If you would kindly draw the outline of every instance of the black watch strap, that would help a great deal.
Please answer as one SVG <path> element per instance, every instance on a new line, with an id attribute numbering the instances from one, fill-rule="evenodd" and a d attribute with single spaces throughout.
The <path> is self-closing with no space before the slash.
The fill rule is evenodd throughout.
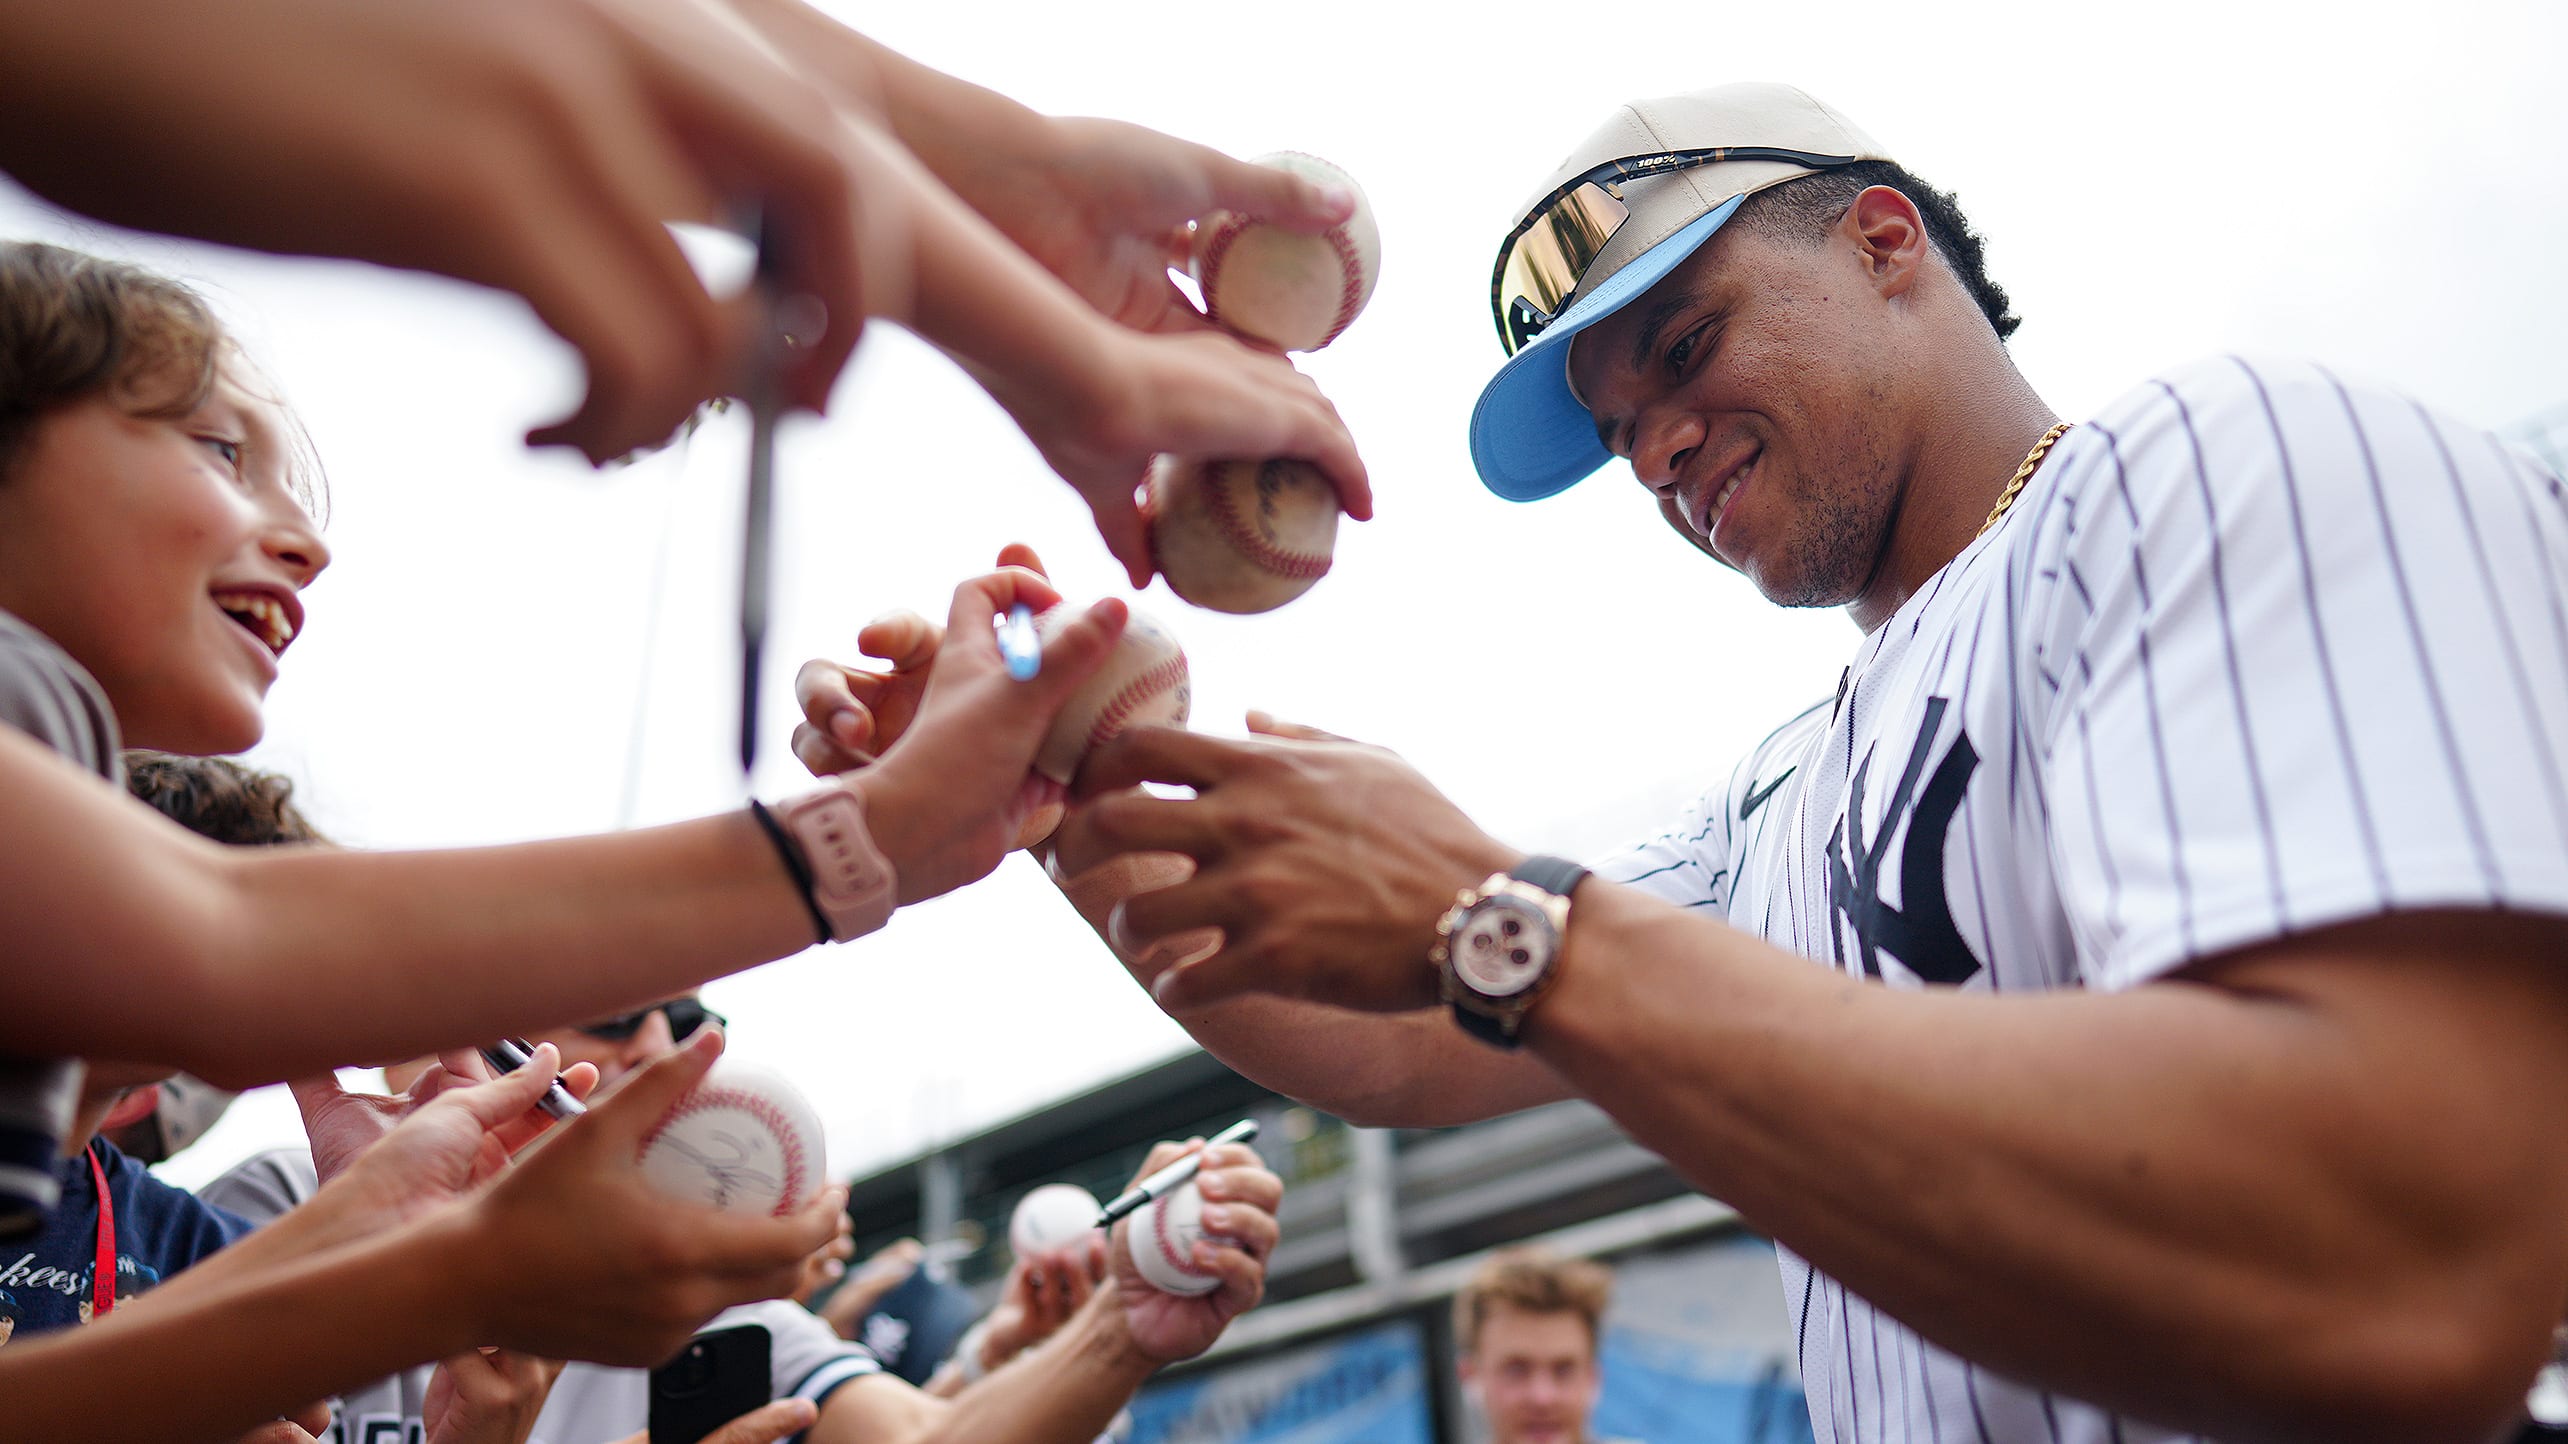
<path id="1" fill-rule="evenodd" d="M 1555 856 L 1531 855 L 1510 872 L 1509 876 L 1566 899 L 1590 873 L 1590 869 L 1573 861 Z"/>
<path id="2" fill-rule="evenodd" d="M 1512 1051 L 1522 1048 L 1522 1040 L 1498 1018 L 1478 1013 L 1455 1003 L 1450 1010 L 1457 1025 L 1464 1031 L 1482 1042 L 1503 1050 Z"/>

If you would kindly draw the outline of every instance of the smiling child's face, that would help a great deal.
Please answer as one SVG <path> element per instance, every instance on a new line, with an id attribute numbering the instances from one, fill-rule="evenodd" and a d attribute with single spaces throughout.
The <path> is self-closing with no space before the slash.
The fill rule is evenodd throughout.
<path id="1" fill-rule="evenodd" d="M 296 493 L 286 416 L 227 377 L 183 415 L 142 415 L 113 390 L 75 402 L 44 416 L 0 482 L 0 605 L 45 634 L 93 673 L 109 697 L 128 745 L 193 754 L 233 753 L 255 744 L 263 733 L 263 702 L 283 652 L 303 623 L 298 593 L 328 565 L 329 553 Z"/>

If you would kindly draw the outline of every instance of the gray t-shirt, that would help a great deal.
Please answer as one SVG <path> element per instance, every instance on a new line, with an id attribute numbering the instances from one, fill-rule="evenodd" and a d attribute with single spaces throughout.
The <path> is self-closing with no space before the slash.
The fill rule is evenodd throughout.
<path id="1" fill-rule="evenodd" d="M 67 652 L 12 614 L 0 610 L 0 724 L 12 727 L 110 781 L 121 781 L 120 741 L 114 715 L 100 686 Z M 59 1201 L 59 1186 L 52 1167 L 77 1104 L 83 1071 L 78 1061 L 0 1056 L 0 1237 L 32 1231 Z"/>
<path id="2" fill-rule="evenodd" d="M 829 1325 L 790 1300 L 773 1300 L 730 1308 L 706 1326 L 708 1330 L 757 1323 L 770 1332 L 773 1396 L 806 1398 L 818 1408 L 840 1385 L 882 1370 L 878 1361 L 859 1345 L 840 1339 Z M 610 1444 L 645 1429 L 648 1417 L 648 1371 L 572 1362 L 564 1368 L 534 1426 L 527 1444 Z M 433 1368 L 423 1365 L 341 1397 L 324 1444 L 417 1444 L 423 1437 L 420 1406 Z M 199 1191 L 198 1197 L 263 1225 L 318 1191 L 317 1173 L 307 1151 L 280 1148 L 251 1158 Z"/>

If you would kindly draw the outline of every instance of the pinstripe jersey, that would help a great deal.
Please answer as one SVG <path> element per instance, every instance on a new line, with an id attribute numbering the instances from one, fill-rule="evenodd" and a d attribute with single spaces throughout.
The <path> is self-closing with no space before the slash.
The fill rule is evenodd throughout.
<path id="1" fill-rule="evenodd" d="M 1779 729 L 1665 834 L 1600 864 L 1596 871 L 1891 988 L 2128 990 L 2203 957 L 2386 909 L 2444 906 L 2568 911 L 2568 504 L 2560 480 L 2489 435 L 2312 365 L 2219 358 L 2144 384 L 2066 435 L 1999 527 L 1974 542 L 1861 644 L 1840 692 Z M 1819 1440 L 2154 1442 L 2169 1433 L 1996 1375 L 1943 1352 L 1787 1252 L 1782 1267 Z"/>

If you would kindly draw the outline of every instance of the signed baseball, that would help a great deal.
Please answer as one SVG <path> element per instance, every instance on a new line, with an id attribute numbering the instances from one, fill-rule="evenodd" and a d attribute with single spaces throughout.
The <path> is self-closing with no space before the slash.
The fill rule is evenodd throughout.
<path id="1" fill-rule="evenodd" d="M 826 1174 L 821 1125 L 810 1103 L 777 1073 L 724 1057 L 678 1102 L 642 1142 L 639 1164 L 653 1187 L 675 1197 L 728 1210 L 781 1215 L 797 1210 L 821 1188 Z"/>
<path id="2" fill-rule="evenodd" d="M 1126 1247 L 1145 1281 L 1162 1292 L 1187 1296 L 1209 1293 L 1221 1286 L 1221 1276 L 1194 1261 L 1195 1244 L 1206 1237 L 1201 1217 L 1203 1202 L 1195 1182 L 1191 1180 L 1131 1214 L 1126 1232 Z"/>
<path id="3" fill-rule="evenodd" d="M 1355 195 L 1355 209 L 1347 220 L 1319 235 L 1304 234 L 1228 212 L 1217 212 L 1198 226 L 1190 252 L 1189 271 L 1201 291 L 1209 318 L 1233 333 L 1292 351 L 1317 350 L 1335 339 L 1360 313 L 1375 288 L 1380 258 L 1379 233 L 1367 199 L 1351 177 L 1329 162 L 1296 151 L 1257 157 L 1253 163 L 1290 172 L 1316 182 L 1341 184 Z"/>
<path id="4" fill-rule="evenodd" d="M 1244 614 L 1270 611 L 1305 593 L 1331 567 L 1341 505 L 1333 484 L 1310 463 L 1292 459 L 1208 461 L 1162 456 L 1154 462 L 1143 507 L 1156 566 L 1180 598 L 1206 609 Z"/>
<path id="5" fill-rule="evenodd" d="M 1172 632 L 1138 610 L 1133 610 L 1112 654 L 1068 699 L 1039 748 L 1033 765 L 1040 774 L 1067 785 L 1089 751 L 1133 724 L 1184 726 L 1190 712 L 1190 683 L 1186 657 Z M 1062 606 L 1037 614 L 1037 628 L 1047 643 L 1075 613 Z"/>
<path id="6" fill-rule="evenodd" d="M 1073 1184 L 1049 1183 L 1031 1190 L 1019 1201 L 1010 1219 L 1009 1240 L 1013 1254 L 1021 1259 L 1035 1253 L 1060 1249 L 1079 1242 L 1096 1229 L 1100 1206 L 1098 1200 L 1085 1189 Z"/>

